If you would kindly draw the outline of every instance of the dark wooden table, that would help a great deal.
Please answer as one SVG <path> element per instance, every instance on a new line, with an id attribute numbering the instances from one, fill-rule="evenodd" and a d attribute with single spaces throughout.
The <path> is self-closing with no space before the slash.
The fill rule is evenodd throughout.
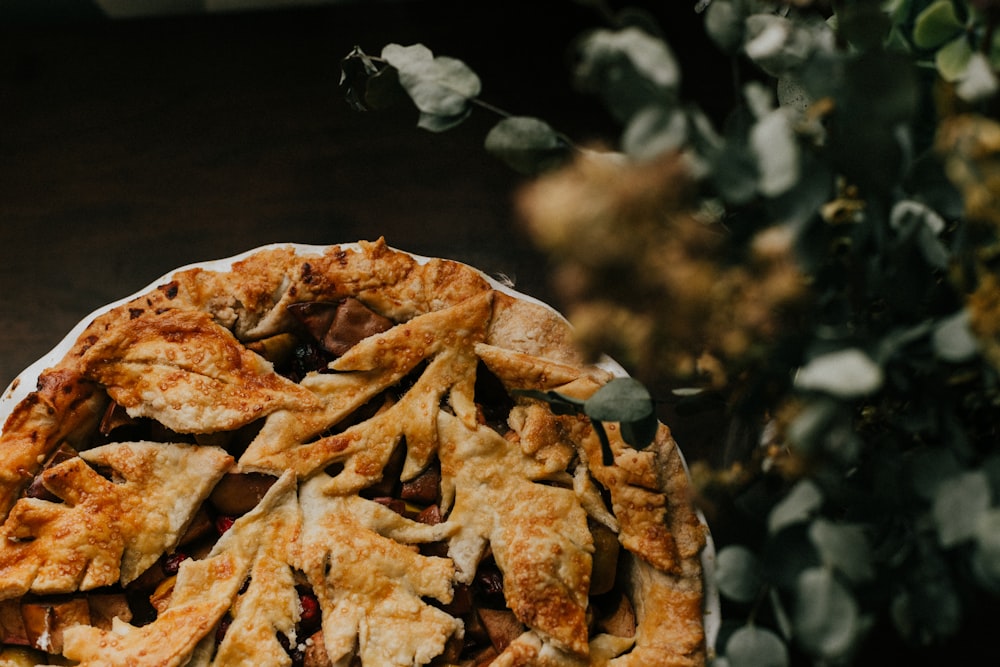
<path id="1" fill-rule="evenodd" d="M 384 236 L 391 245 L 418 253 L 455 258 L 513 278 L 520 289 L 550 301 L 545 261 L 519 230 L 510 203 L 520 178 L 482 150 L 483 136 L 498 118 L 478 110 L 464 126 L 437 136 L 416 127 L 416 111 L 408 104 L 380 113 L 354 113 L 338 88 L 340 59 L 356 44 L 376 55 L 386 43 L 424 43 L 436 52 L 464 59 L 484 80 L 483 98 L 512 112 L 540 116 L 579 139 L 607 138 L 613 128 L 598 101 L 573 91 L 565 52 L 582 28 L 600 24 L 588 8 L 573 2 L 556 2 L 543 13 L 535 1 L 475 2 L 401 0 L 396 2 L 352 2 L 305 9 L 115 21 L 81 18 L 0 22 L 0 388 L 59 341 L 70 328 L 97 307 L 133 293 L 179 265 L 229 256 L 271 242 L 336 243 Z M 690 31 L 691 7 L 678 3 L 689 24 L 671 26 L 680 37 Z"/>

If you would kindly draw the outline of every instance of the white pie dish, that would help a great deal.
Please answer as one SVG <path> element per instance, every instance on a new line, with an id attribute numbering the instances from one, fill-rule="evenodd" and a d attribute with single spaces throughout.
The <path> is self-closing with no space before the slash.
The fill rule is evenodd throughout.
<path id="1" fill-rule="evenodd" d="M 171 281 L 176 273 L 193 269 L 224 272 L 230 270 L 234 263 L 265 250 L 276 248 L 292 248 L 299 255 L 310 255 L 323 253 L 329 246 L 289 243 L 276 243 L 254 248 L 233 256 L 221 259 L 191 263 L 169 272 L 137 292 L 96 309 L 69 331 L 63 339 L 48 352 L 22 371 L 0 395 L 0 425 L 5 424 L 8 416 L 19 403 L 35 389 L 39 377 L 46 369 L 55 365 L 64 357 L 82 333 L 95 318 L 154 289 L 158 286 Z M 710 534 L 706 529 L 706 544 L 701 556 L 703 569 L 706 574 L 704 581 L 704 625 L 705 637 L 710 656 L 714 654 L 714 648 L 721 624 L 720 599 L 714 582 L 715 560 L 715 549 Z M 554 308 L 536 298 L 518 291 L 507 283 L 478 271 L 495 289 L 518 298 L 538 304 L 556 313 Z M 606 370 L 616 375 L 623 376 L 628 374 L 619 364 L 608 357 L 599 364 Z M 430 261 L 429 257 L 407 253 L 419 263 Z M 357 248 L 358 244 L 336 244 L 345 249 Z M 704 524 L 704 517 L 699 513 L 699 517 Z"/>

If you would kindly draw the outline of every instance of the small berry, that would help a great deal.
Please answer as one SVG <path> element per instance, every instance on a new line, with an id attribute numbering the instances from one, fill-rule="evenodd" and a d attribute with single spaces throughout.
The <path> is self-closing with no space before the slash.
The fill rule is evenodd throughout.
<path id="1" fill-rule="evenodd" d="M 301 622 L 306 625 L 310 625 L 315 623 L 319 620 L 321 612 L 317 598 L 310 593 L 300 593 Z"/>
<path id="2" fill-rule="evenodd" d="M 189 556 L 182 552 L 178 551 L 166 556 L 165 557 L 162 563 L 162 568 L 165 575 L 170 576 L 176 575 L 178 573 L 181 563 L 185 560 L 189 558 Z"/>
<path id="3" fill-rule="evenodd" d="M 228 531 L 232 527 L 235 522 L 235 518 L 227 515 L 219 515 L 215 521 L 215 525 L 217 532 L 221 535 Z"/>

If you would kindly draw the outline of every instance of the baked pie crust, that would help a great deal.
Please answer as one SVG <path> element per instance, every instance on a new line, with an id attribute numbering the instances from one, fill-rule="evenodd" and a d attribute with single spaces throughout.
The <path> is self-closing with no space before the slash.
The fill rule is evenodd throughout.
<path id="1" fill-rule="evenodd" d="M 602 665 L 655 667 L 705 664 L 706 643 L 702 556 L 708 532 L 691 505 L 685 465 L 667 426 L 661 425 L 653 445 L 642 451 L 628 447 L 607 424 L 615 462 L 604 466 L 598 436 L 586 417 L 554 414 L 548 405 L 515 392 L 521 389 L 552 390 L 585 399 L 613 376 L 577 357 L 566 321 L 544 305 L 502 287 L 468 266 L 447 260 L 415 258 L 380 241 L 313 249 L 279 245 L 254 251 L 220 272 L 199 267 L 177 271 L 169 280 L 98 315 L 71 339 L 65 354 L 38 374 L 37 389 L 13 402 L 0 441 L 0 639 L 12 664 L 145 665 Z"/>

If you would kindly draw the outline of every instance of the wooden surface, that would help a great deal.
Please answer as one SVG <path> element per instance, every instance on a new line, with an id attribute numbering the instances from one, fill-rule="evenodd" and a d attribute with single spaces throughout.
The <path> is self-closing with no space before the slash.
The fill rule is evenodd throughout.
<path id="1" fill-rule="evenodd" d="M 482 150 L 482 139 L 497 118 L 479 110 L 463 127 L 438 136 L 417 128 L 414 108 L 406 104 L 388 112 L 361 114 L 349 109 L 338 89 L 339 61 L 356 44 L 375 54 L 387 43 L 424 43 L 436 52 L 465 59 L 484 79 L 483 98 L 514 113 L 542 116 L 579 140 L 611 136 L 612 127 L 597 100 L 573 92 L 565 53 L 572 39 L 586 26 L 602 24 L 585 7 L 575 2 L 552 2 L 543 14 L 536 2 L 514 1 L 502 3 L 436 2 L 356 2 L 303 10 L 120 21 L 80 19 L 0 24 L 0 388 L 46 351 L 93 309 L 133 293 L 178 265 L 225 257 L 268 243 L 284 241 L 323 244 L 385 237 L 391 245 L 417 253 L 454 258 L 512 278 L 520 289 L 550 301 L 545 260 L 520 233 L 510 205 L 520 179 Z M 691 28 L 673 24 L 678 40 Z M 676 11 L 695 19 L 685 2 Z"/>

